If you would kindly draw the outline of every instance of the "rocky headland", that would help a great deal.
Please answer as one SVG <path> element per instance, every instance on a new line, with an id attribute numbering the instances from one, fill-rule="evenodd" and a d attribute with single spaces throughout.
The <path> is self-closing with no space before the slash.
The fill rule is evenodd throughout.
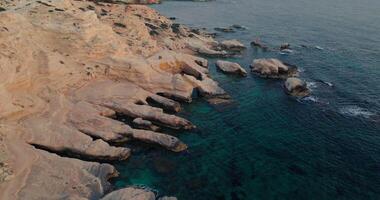
<path id="1" fill-rule="evenodd" d="M 174 136 L 160 132 L 160 127 L 182 130 L 196 128 L 190 121 L 175 115 L 181 108 L 181 103 L 191 103 L 194 94 L 214 100 L 220 98 L 225 102 L 229 95 L 208 75 L 208 61 L 196 55 L 203 55 L 228 57 L 245 48 L 237 41 L 217 42 L 207 33 L 175 23 L 145 5 L 130 5 L 125 3 L 154 3 L 158 1 L 126 1 L 120 5 L 114 1 L 58 0 L 5 0 L 0 2 L 0 183 L 0 199 L 156 199 L 153 193 L 133 188 L 129 188 L 108 194 L 112 189 L 108 180 L 118 174 L 114 167 L 106 162 L 128 159 L 132 151 L 120 144 L 133 140 L 138 140 L 168 149 L 177 153 L 187 149 L 187 145 Z M 129 124 L 117 120 L 117 114 L 131 119 Z"/>

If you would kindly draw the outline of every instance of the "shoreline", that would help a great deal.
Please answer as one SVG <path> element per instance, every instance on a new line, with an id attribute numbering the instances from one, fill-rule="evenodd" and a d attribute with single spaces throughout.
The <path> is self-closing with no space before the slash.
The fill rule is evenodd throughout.
<path id="1" fill-rule="evenodd" d="M 88 198 L 92 199 L 126 197 L 137 193 L 147 198 L 157 198 L 151 192 L 128 188 L 108 194 L 111 188 L 108 179 L 117 174 L 115 168 L 106 162 L 127 159 L 131 153 L 130 149 L 119 146 L 129 140 L 136 140 L 160 146 L 174 152 L 184 151 L 188 146 L 177 138 L 159 131 L 160 127 L 181 130 L 191 129 L 195 127 L 191 122 L 174 114 L 181 109 L 180 103 L 191 103 L 194 91 L 202 97 L 216 103 L 229 101 L 229 97 L 208 74 L 208 61 L 195 55 L 226 57 L 236 54 L 236 43 L 219 43 L 206 33 L 198 29 L 192 29 L 169 20 L 151 8 L 141 5 L 129 5 L 67 0 L 47 1 L 31 1 L 19 0 L 13 5 L 0 5 L 6 9 L 0 13 L 0 43 L 8 54 L 0 59 L 0 64 L 6 67 L 1 77 L 5 81 L 0 86 L 1 99 L 6 109 L 0 112 L 1 149 L 6 156 L 0 160 L 2 164 L 1 170 L 8 168 L 10 173 L 3 175 L 0 184 L 1 198 L 23 199 L 60 198 L 67 196 L 71 198 Z M 14 144 L 25 155 L 36 155 L 34 160 L 20 159 L 15 152 Z M 126 123 L 116 120 L 117 114 L 132 119 Z"/>

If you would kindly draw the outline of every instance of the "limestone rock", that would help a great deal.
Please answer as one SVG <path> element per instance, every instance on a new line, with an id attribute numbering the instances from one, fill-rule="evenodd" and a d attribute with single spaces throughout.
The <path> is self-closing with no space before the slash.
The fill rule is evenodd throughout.
<path id="1" fill-rule="evenodd" d="M 176 137 L 151 131 L 141 130 L 137 129 L 133 129 L 133 138 L 149 143 L 161 145 L 169 150 L 176 152 L 180 152 L 185 150 L 187 149 L 187 145 L 185 144 L 177 138 Z"/>
<path id="2" fill-rule="evenodd" d="M 125 115 L 134 118 L 141 118 L 146 119 L 164 126 L 175 129 L 191 129 L 195 127 L 192 123 L 187 120 L 177 116 L 164 113 L 162 109 L 149 106 L 145 105 L 139 105 L 128 103 L 121 101 L 111 101 L 107 102 L 104 102 L 100 105 L 107 107 Z"/>
<path id="3" fill-rule="evenodd" d="M 106 195 L 105 197 L 101 198 L 101 200 L 155 200 L 155 196 L 153 192 L 143 189 L 142 189 L 130 187 L 128 188 L 126 188 L 114 191 Z"/>
<path id="4" fill-rule="evenodd" d="M 145 120 L 141 118 L 136 118 L 132 121 L 134 125 L 135 126 L 140 129 L 144 129 L 148 130 L 157 131 L 159 130 L 159 127 L 154 125 L 153 123 L 147 120 Z"/>
<path id="5" fill-rule="evenodd" d="M 109 144 L 100 139 L 94 140 L 89 136 L 71 127 L 57 123 L 48 118 L 35 118 L 23 122 L 28 131 L 29 132 L 22 137 L 27 143 L 32 144 L 40 148 L 49 150 L 49 151 L 57 153 L 63 153 L 65 152 L 70 153 L 77 157 L 84 157 L 88 159 L 99 160 L 123 160 L 128 158 L 130 154 L 130 150 L 126 148 L 109 146 Z"/>
<path id="6" fill-rule="evenodd" d="M 177 25 L 151 8 L 143 5 L 127 5 L 106 1 L 46 0 L 23 0 L 9 1 L 0 1 L 0 6 L 7 11 L 0 12 L 0 116 L 1 122 L 0 133 L 4 135 L 6 148 L 0 147 L 0 152 L 5 149 L 7 157 L 7 172 L 13 172 L 6 184 L 0 183 L 0 199 L 100 199 L 108 188 L 107 178 L 117 174 L 111 165 L 78 160 L 110 161 L 127 159 L 131 152 L 128 148 L 112 146 L 116 142 L 127 142 L 131 140 L 138 140 L 159 145 L 172 151 L 181 151 L 188 147 L 177 138 L 163 133 L 133 128 L 115 119 L 116 113 L 152 122 L 153 126 L 162 126 L 179 129 L 195 128 L 193 124 L 187 120 L 172 114 L 180 110 L 180 104 L 177 100 L 191 102 L 193 93 L 197 92 L 204 97 L 226 95 L 225 91 L 208 75 L 207 60 L 193 55 L 203 50 L 224 56 L 229 53 L 216 48 L 218 43 L 208 34 L 200 30 L 194 30 L 182 25 Z M 154 3 L 148 1 L 123 1 L 127 3 Z"/>
<path id="7" fill-rule="evenodd" d="M 221 48 L 228 51 L 236 52 L 240 52 L 244 50 L 245 49 L 246 49 L 245 45 L 240 42 L 239 41 L 234 39 L 235 40 L 225 40 L 220 43 Z"/>
<path id="8" fill-rule="evenodd" d="M 164 196 L 165 197 L 161 197 L 157 200 L 177 200 L 177 198 L 176 197 L 172 197 Z"/>
<path id="9" fill-rule="evenodd" d="M 207 56 L 210 57 L 226 57 L 229 55 L 227 51 L 221 49 L 218 42 L 213 41 L 211 42 L 205 42 L 207 43 L 200 41 L 201 40 L 190 38 L 192 39 L 187 39 L 187 46 L 195 52 L 201 55 Z"/>
<path id="10" fill-rule="evenodd" d="M 300 97 L 304 97 L 309 95 L 310 94 L 310 90 L 307 87 L 307 83 L 302 80 L 298 78 L 294 78 L 294 77 L 292 78 L 288 78 L 285 83 L 284 86 L 285 89 L 287 93 L 293 96 Z"/>
<path id="11" fill-rule="evenodd" d="M 251 71 L 255 73 L 262 77 L 269 78 L 277 78 L 284 79 L 289 77 L 298 76 L 298 72 L 296 68 L 296 67 L 286 65 L 284 63 L 277 59 L 255 59 L 251 65 Z"/>
<path id="12" fill-rule="evenodd" d="M 181 105 L 177 102 L 173 100 L 166 98 L 163 97 L 158 95 L 152 95 L 147 98 L 148 104 L 150 100 L 153 104 L 157 104 L 160 107 L 167 111 L 174 112 L 179 112 L 181 109 Z"/>
<path id="13" fill-rule="evenodd" d="M 280 48 L 281 52 L 283 50 L 289 50 L 290 48 L 290 44 L 289 43 L 285 43 L 281 45 Z"/>
<path id="14" fill-rule="evenodd" d="M 129 126 L 121 122 L 108 118 L 107 115 L 103 116 L 99 115 L 102 113 L 113 114 L 111 111 L 103 112 L 109 108 L 94 105 L 84 102 L 78 102 L 74 107 L 70 116 L 69 121 L 80 131 L 86 134 L 96 138 L 100 138 L 105 141 L 110 142 L 124 142 L 132 139 L 154 144 L 157 144 L 166 148 L 173 151 L 177 152 L 185 150 L 187 146 L 181 142 L 178 138 L 168 135 L 152 131 L 133 129 Z M 133 121 L 140 121 L 139 125 L 143 126 L 144 123 L 152 129 L 157 129 L 158 127 L 154 125 L 150 122 L 146 120 L 141 119 Z"/>
<path id="15" fill-rule="evenodd" d="M 16 174 L 23 173 L 26 168 L 28 172 L 25 179 L 19 179 L 18 175 L 7 182 L 8 186 L 16 184 L 21 184 L 24 186 L 18 189 L 14 187 L 7 187 L 0 195 L 1 199 L 12 199 L 14 198 L 7 198 L 3 195 L 9 195 L 13 196 L 17 194 L 18 197 L 13 199 L 27 200 L 52 199 L 64 199 L 69 197 L 71 199 L 98 199 L 104 195 L 110 188 L 109 178 L 117 176 L 117 172 L 114 167 L 109 164 L 103 164 L 92 162 L 88 162 L 70 158 L 64 158 L 48 152 L 36 149 L 19 141 L 15 141 L 13 144 L 18 146 L 13 147 L 9 147 L 12 151 L 20 160 L 12 160 Z"/>
<path id="16" fill-rule="evenodd" d="M 113 3 L 117 3 L 132 4 L 157 4 L 161 3 L 161 0 L 94 0 L 97 2 Z"/>
<path id="17" fill-rule="evenodd" d="M 218 60 L 216 63 L 216 66 L 222 71 L 226 73 L 237 74 L 238 74 L 242 76 L 246 76 L 247 74 L 247 72 L 237 63 L 235 63 L 227 61 Z"/>

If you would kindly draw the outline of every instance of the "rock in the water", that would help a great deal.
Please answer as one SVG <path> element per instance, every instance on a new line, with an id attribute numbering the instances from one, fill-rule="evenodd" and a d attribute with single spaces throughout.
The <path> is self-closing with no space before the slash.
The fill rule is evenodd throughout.
<path id="1" fill-rule="evenodd" d="M 177 198 L 175 197 L 171 197 L 165 196 L 158 199 L 159 200 L 177 200 Z"/>
<path id="2" fill-rule="evenodd" d="M 277 59 L 255 59 L 251 65 L 252 72 L 256 73 L 262 77 L 269 78 L 277 78 L 284 79 L 290 77 L 298 76 L 298 72 L 296 67 L 284 64 L 284 63 Z"/>
<path id="3" fill-rule="evenodd" d="M 230 96 L 228 95 L 218 95 L 220 96 L 215 96 L 208 98 L 206 98 L 207 102 L 213 105 L 224 105 L 231 104 L 233 102 Z"/>
<path id="4" fill-rule="evenodd" d="M 237 74 L 241 75 L 242 76 L 246 76 L 247 74 L 246 70 L 244 69 L 237 63 L 226 61 L 219 60 L 216 62 L 216 66 L 222 71 L 226 73 Z"/>
<path id="5" fill-rule="evenodd" d="M 251 46 L 255 47 L 260 48 L 266 51 L 267 50 L 269 49 L 266 45 L 262 44 L 259 39 L 255 39 L 257 40 L 251 42 Z"/>
<path id="6" fill-rule="evenodd" d="M 214 28 L 214 30 L 222 32 L 229 33 L 235 32 L 235 30 L 233 28 L 229 27 L 216 27 L 218 28 Z"/>
<path id="7" fill-rule="evenodd" d="M 247 48 L 242 43 L 237 40 L 233 39 L 234 40 L 225 40 L 220 43 L 221 48 L 228 51 L 231 51 L 240 52 Z"/>
<path id="8" fill-rule="evenodd" d="M 141 118 L 136 118 L 132 121 L 134 125 L 137 128 L 149 130 L 155 131 L 159 130 L 159 127 L 154 125 L 153 123 L 147 120 L 145 120 Z"/>
<path id="9" fill-rule="evenodd" d="M 248 29 L 244 26 L 237 24 L 235 24 L 230 27 L 240 30 L 244 30 Z"/>
<path id="10" fill-rule="evenodd" d="M 149 190 L 130 187 L 128 188 L 121 189 L 110 193 L 101 199 L 102 200 L 155 200 L 155 194 Z"/>
<path id="11" fill-rule="evenodd" d="M 310 90 L 307 87 L 307 83 L 302 80 L 301 79 L 292 77 L 287 79 L 284 86 L 287 93 L 293 96 L 302 97 L 308 96 L 310 94 Z"/>
<path id="12" fill-rule="evenodd" d="M 281 52 L 283 50 L 290 49 L 290 44 L 289 43 L 285 43 L 281 45 L 280 48 Z"/>

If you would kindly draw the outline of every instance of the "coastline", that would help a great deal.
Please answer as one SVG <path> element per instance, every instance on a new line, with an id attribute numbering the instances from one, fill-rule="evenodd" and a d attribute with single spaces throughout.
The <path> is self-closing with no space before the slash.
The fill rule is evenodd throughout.
<path id="1" fill-rule="evenodd" d="M 171 1 L 158 6 L 147 6 L 106 3 L 102 0 L 2 0 L 0 6 L 0 199 L 159 199 L 163 200 L 188 199 L 331 199 L 339 198 L 356 199 L 376 199 L 379 195 L 375 186 L 379 184 L 378 161 L 379 102 L 377 97 L 378 81 L 376 39 L 380 23 L 362 27 L 364 22 L 376 21 L 376 2 L 365 4 L 350 2 L 339 3 L 327 1 L 321 2 L 276 2 L 242 0 L 238 3 L 225 0 L 199 4 L 188 1 Z M 347 11 L 354 7 L 361 14 L 360 18 Z M 353 27 L 360 32 L 348 31 Z"/>
<path id="2" fill-rule="evenodd" d="M 0 13 L 0 43 L 5 53 L 0 58 L 3 73 L 0 78 L 5 81 L 0 85 L 2 105 L 0 116 L 1 149 L 5 156 L 1 160 L 3 173 L 0 185 L 1 198 L 6 199 L 77 198 L 101 199 L 112 190 L 108 180 L 117 174 L 115 168 L 106 162 L 127 159 L 131 153 L 130 149 L 119 146 L 129 140 L 137 140 L 154 144 L 175 152 L 183 151 L 188 147 L 176 137 L 162 133 L 152 128 L 191 129 L 195 127 L 191 122 L 172 113 L 180 111 L 180 103 L 190 103 L 194 92 L 205 98 L 228 101 L 228 95 L 208 76 L 208 60 L 195 55 L 228 56 L 234 53 L 234 45 L 224 46 L 202 31 L 189 28 L 171 21 L 150 8 L 142 5 L 128 5 L 66 0 L 50 1 L 28 1 L 20 0 L 13 4 L 0 5 L 6 9 Z M 115 119 L 116 113 L 134 119 L 126 124 Z M 137 192 L 126 189 L 115 196 Z M 147 199 L 152 197 L 148 190 L 148 194 Z"/>

